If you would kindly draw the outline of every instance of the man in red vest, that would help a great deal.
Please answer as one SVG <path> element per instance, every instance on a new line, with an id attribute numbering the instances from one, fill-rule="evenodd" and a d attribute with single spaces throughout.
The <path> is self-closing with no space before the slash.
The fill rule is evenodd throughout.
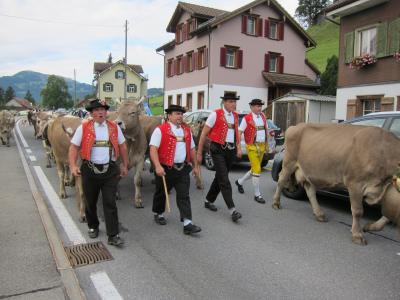
<path id="1" fill-rule="evenodd" d="M 268 152 L 267 135 L 267 121 L 265 116 L 262 112 L 262 105 L 264 105 L 263 101 L 259 99 L 253 99 L 249 104 L 252 111 L 244 117 L 239 127 L 239 134 L 244 133 L 245 142 L 247 151 L 251 166 L 251 170 L 248 172 L 241 178 L 235 181 L 238 188 L 239 193 L 244 193 L 243 183 L 251 177 L 254 189 L 254 200 L 264 205 L 265 201 L 261 195 L 259 182 L 261 171 L 261 164 L 265 152 Z"/>
<path id="2" fill-rule="evenodd" d="M 166 197 L 163 182 L 164 175 L 168 192 L 174 187 L 176 191 L 176 200 L 180 215 L 181 221 L 184 225 L 183 230 L 184 234 L 190 235 L 201 231 L 201 228 L 193 224 L 190 199 L 189 195 L 190 181 L 189 173 L 193 170 L 195 176 L 199 175 L 195 147 L 190 128 L 183 123 L 183 114 L 186 110 L 178 105 L 170 105 L 166 110 L 168 121 L 156 128 L 151 136 L 150 145 L 150 157 L 155 167 L 156 179 L 156 189 L 153 198 L 153 209 L 155 222 L 160 225 L 166 225 L 166 220 L 163 214 L 165 210 Z"/>
<path id="3" fill-rule="evenodd" d="M 117 185 L 120 177 L 126 176 L 128 172 L 128 157 L 127 148 L 123 134 L 120 128 L 113 122 L 106 120 L 107 111 L 109 107 L 105 102 L 97 99 L 90 102 L 86 109 L 91 115 L 92 119 L 83 121 L 76 131 L 71 141 L 69 152 L 69 161 L 71 173 L 75 176 L 82 176 L 83 189 L 86 200 L 86 204 L 85 213 L 89 229 L 88 233 L 90 238 L 97 238 L 99 231 L 99 222 L 97 214 L 97 203 L 99 194 L 101 190 L 104 212 L 106 230 L 108 237 L 108 244 L 116 246 L 122 246 L 123 240 L 118 236 L 119 231 L 118 214 L 116 200 Z M 77 160 L 79 152 L 82 159 L 82 165 L 80 169 L 77 164 Z M 119 168 L 115 161 L 121 156 L 123 165 Z"/>
<path id="4" fill-rule="evenodd" d="M 225 92 L 223 98 L 223 108 L 217 109 L 209 115 L 202 132 L 199 141 L 197 156 L 198 163 L 202 163 L 202 153 L 205 141 L 207 136 L 211 140 L 210 149 L 216 172 L 215 177 L 206 196 L 205 207 L 212 211 L 217 211 L 217 207 L 213 204 L 218 195 L 220 191 L 227 206 L 230 211 L 233 222 L 237 222 L 242 216 L 236 209 L 232 197 L 232 187 L 228 175 L 236 155 L 239 159 L 242 155 L 240 145 L 240 138 L 238 130 L 238 114 L 235 112 L 236 108 L 236 102 L 241 97 L 237 97 L 235 93 L 231 92 Z"/>

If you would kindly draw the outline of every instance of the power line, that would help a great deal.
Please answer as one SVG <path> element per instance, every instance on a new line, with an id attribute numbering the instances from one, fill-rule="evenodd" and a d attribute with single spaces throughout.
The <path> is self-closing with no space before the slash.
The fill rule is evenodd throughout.
<path id="1" fill-rule="evenodd" d="M 0 17 L 5 17 L 19 19 L 23 20 L 36 22 L 43 23 L 62 24 L 67 25 L 81 26 L 90 27 L 94 27 L 113 28 L 121 28 L 121 26 L 105 25 L 96 25 L 79 23 L 69 22 L 54 20 L 49 20 L 32 18 L 20 16 L 11 15 L 0 13 Z"/>

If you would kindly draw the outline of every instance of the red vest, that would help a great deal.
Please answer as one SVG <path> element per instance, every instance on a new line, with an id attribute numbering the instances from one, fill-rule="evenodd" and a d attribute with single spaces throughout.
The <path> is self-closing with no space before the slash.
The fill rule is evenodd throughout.
<path id="1" fill-rule="evenodd" d="M 213 141 L 219 144 L 225 144 L 227 134 L 228 130 L 228 124 L 226 119 L 224 115 L 224 110 L 222 109 L 217 109 L 215 110 L 216 114 L 216 121 L 214 125 L 211 129 L 208 135 L 208 138 L 212 141 Z M 233 112 L 234 120 L 234 128 L 236 144 L 240 143 L 240 140 L 238 130 L 238 114 L 235 112 Z"/>
<path id="2" fill-rule="evenodd" d="M 176 137 L 172 131 L 170 123 L 168 122 L 158 126 L 161 132 L 161 141 L 160 146 L 158 149 L 159 160 L 161 164 L 168 166 L 172 166 L 174 163 L 174 159 L 177 141 Z M 184 132 L 184 139 L 186 146 L 186 162 L 190 162 L 191 138 L 191 132 L 190 127 L 182 124 L 182 128 Z"/>
<path id="3" fill-rule="evenodd" d="M 252 113 L 251 112 L 244 117 L 246 121 L 247 125 L 246 130 L 245 128 L 244 135 L 245 143 L 249 145 L 254 144 L 257 131 L 255 123 L 253 119 Z M 262 112 L 261 115 L 261 117 L 263 121 L 265 130 L 265 137 L 267 140 L 267 124 L 265 116 Z"/>
<path id="4" fill-rule="evenodd" d="M 86 120 L 82 122 L 82 138 L 80 154 L 82 159 L 91 161 L 91 154 L 92 148 L 95 142 L 96 137 L 95 136 L 94 124 L 94 120 L 88 121 Z M 113 122 L 106 120 L 108 128 L 109 139 L 114 149 L 115 158 L 117 159 L 119 156 L 118 132 L 117 124 Z"/>

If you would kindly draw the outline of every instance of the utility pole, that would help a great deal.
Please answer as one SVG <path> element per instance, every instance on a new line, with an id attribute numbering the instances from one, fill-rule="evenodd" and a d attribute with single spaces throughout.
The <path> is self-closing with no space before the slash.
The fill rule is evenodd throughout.
<path id="1" fill-rule="evenodd" d="M 125 26 L 125 50 L 124 67 L 124 100 L 128 99 L 127 98 L 127 36 L 128 26 L 128 22 L 126 19 Z"/>
<path id="2" fill-rule="evenodd" d="M 74 107 L 76 104 L 76 71 L 74 67 Z"/>

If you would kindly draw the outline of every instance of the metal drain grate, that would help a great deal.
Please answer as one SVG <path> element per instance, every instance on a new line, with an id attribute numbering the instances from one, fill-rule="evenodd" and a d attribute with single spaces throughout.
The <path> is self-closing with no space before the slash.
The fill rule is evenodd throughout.
<path id="1" fill-rule="evenodd" d="M 99 262 L 106 261 L 114 259 L 113 258 L 107 249 L 102 242 L 96 242 L 92 243 L 81 244 L 67 247 L 64 247 L 65 250 L 72 267 L 77 267 L 92 264 Z"/>

